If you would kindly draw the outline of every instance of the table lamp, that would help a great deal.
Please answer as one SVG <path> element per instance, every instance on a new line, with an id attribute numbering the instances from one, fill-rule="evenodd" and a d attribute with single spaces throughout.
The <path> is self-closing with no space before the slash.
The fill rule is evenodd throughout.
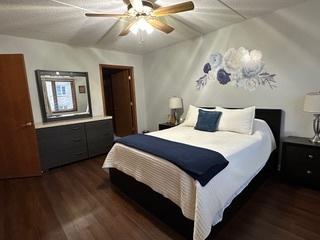
<path id="1" fill-rule="evenodd" d="M 304 111 L 307 112 L 313 113 L 314 116 L 313 127 L 315 135 L 310 141 L 314 143 L 320 143 L 320 92 L 312 92 L 314 93 L 309 93 L 305 96 L 304 105 Z"/>
<path id="2" fill-rule="evenodd" d="M 171 97 L 169 101 L 169 107 L 171 110 L 171 118 L 170 123 L 171 123 L 175 125 L 179 124 L 178 116 L 177 111 L 178 109 L 182 109 L 182 99 L 179 97 Z"/>

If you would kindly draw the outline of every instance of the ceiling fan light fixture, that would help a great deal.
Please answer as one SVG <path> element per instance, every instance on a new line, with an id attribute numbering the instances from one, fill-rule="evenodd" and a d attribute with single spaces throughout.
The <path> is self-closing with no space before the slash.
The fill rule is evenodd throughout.
<path id="1" fill-rule="evenodd" d="M 130 31 L 136 35 L 139 31 L 144 31 L 148 33 L 146 34 L 151 34 L 154 30 L 154 29 L 143 17 L 139 19 L 130 29 Z"/>

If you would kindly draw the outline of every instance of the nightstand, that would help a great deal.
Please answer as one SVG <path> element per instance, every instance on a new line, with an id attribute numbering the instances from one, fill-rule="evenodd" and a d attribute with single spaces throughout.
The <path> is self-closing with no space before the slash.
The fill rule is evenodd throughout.
<path id="1" fill-rule="evenodd" d="M 297 183 L 316 188 L 320 189 L 320 144 L 314 144 L 310 142 L 308 138 L 294 137 L 288 137 L 283 140 L 282 145 L 282 161 L 281 168 L 282 176 L 291 182 Z"/>
<path id="2" fill-rule="evenodd" d="M 158 128 L 160 129 L 158 130 L 162 130 L 177 126 L 178 125 L 174 125 L 170 123 L 162 123 L 160 124 L 159 124 Z"/>

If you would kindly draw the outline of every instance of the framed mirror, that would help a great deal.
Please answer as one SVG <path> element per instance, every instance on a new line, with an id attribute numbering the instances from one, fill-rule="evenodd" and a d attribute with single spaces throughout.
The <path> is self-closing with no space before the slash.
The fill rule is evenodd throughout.
<path id="1" fill-rule="evenodd" d="M 84 72 L 51 71 L 44 70 L 36 70 L 36 75 L 39 97 L 40 104 L 43 120 L 45 122 L 62 120 L 80 118 L 91 117 L 92 115 L 90 95 L 88 73 Z"/>

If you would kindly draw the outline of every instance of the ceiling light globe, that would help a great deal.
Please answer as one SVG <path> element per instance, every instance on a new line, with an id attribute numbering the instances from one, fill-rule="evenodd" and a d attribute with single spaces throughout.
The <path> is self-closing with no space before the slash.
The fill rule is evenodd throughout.
<path id="1" fill-rule="evenodd" d="M 139 30 L 147 32 L 147 34 L 151 34 L 154 30 L 152 26 L 145 20 L 146 19 L 142 17 L 142 18 L 139 19 L 130 29 L 130 31 L 136 35 L 137 34 Z"/>

